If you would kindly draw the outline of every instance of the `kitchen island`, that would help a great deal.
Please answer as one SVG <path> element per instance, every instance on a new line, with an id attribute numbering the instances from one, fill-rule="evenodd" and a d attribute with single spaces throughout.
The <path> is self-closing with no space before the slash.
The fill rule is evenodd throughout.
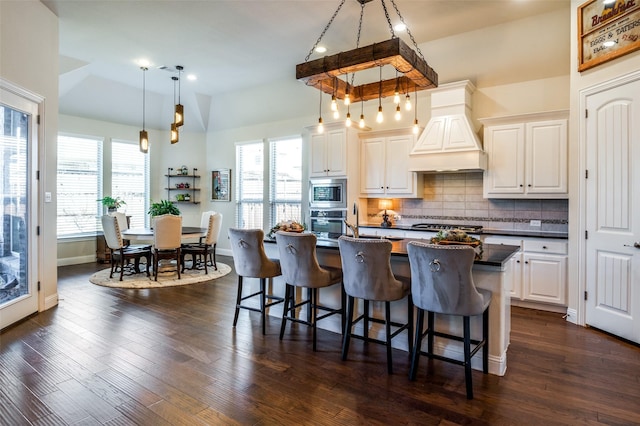
<path id="1" fill-rule="evenodd" d="M 497 375 L 504 375 L 507 365 L 507 352 L 510 330 L 510 299 L 508 290 L 512 279 L 512 273 L 510 258 L 521 248 L 512 246 L 485 244 L 482 251 L 482 256 L 474 261 L 473 278 L 477 287 L 492 291 L 492 299 L 490 309 L 489 352 L 489 373 Z M 410 267 L 406 248 L 411 239 L 399 239 L 392 242 L 391 266 L 395 276 L 410 278 Z M 337 240 L 318 240 L 317 247 L 318 260 L 321 265 L 334 266 L 342 266 Z M 434 348 L 435 352 L 453 358 L 462 359 L 462 343 L 436 338 Z M 462 322 L 460 318 L 443 315 L 436 315 L 436 326 L 438 330 L 461 334 Z M 321 303 L 331 306 L 340 306 L 340 288 L 335 287 L 320 290 Z M 406 301 L 392 302 L 392 320 L 406 320 Z M 317 327 L 335 332 L 340 333 L 340 319 L 332 317 L 319 322 Z M 266 239 L 265 249 L 269 257 L 278 259 L 278 250 L 274 240 Z M 479 337 L 481 333 L 481 317 L 472 317 L 472 338 Z M 284 283 L 281 277 L 276 277 L 271 284 L 275 294 L 284 294 Z M 376 324 L 370 324 L 370 336 L 383 339 L 385 329 Z M 384 311 L 384 302 L 370 302 L 375 315 L 382 316 Z M 406 338 L 394 339 L 393 347 L 408 351 Z M 274 306 L 268 315 L 281 317 L 283 309 L 279 306 Z M 471 367 L 481 370 L 481 357 L 474 357 Z M 360 303 L 357 310 L 361 312 L 362 304 Z M 356 332 L 362 332 L 361 328 L 356 327 Z"/>

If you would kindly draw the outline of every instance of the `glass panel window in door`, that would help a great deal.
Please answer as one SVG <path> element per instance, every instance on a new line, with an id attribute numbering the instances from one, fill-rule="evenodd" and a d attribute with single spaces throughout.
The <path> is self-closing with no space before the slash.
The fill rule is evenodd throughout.
<path id="1" fill-rule="evenodd" d="M 29 115 L 0 104 L 0 161 L 3 171 L 0 181 L 0 195 L 2 202 L 1 220 L 2 226 L 2 232 L 0 236 L 0 307 L 4 306 L 29 294 L 27 271 L 27 224 L 29 207 L 28 202 L 28 137 Z"/>

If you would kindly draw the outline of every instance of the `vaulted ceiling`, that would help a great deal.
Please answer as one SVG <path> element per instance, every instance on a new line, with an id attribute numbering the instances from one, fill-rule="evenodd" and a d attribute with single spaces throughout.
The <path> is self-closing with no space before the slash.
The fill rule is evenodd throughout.
<path id="1" fill-rule="evenodd" d="M 153 63 L 146 74 L 147 102 L 152 105 L 173 103 L 172 73 L 158 68 L 182 65 L 186 68 L 180 85 L 181 94 L 199 111 L 198 124 L 205 129 L 211 101 L 219 95 L 258 87 L 285 80 L 295 80 L 295 64 L 302 63 L 342 0 L 176 0 L 170 1 L 148 0 L 122 1 L 100 0 L 41 0 L 59 17 L 60 65 L 60 113 L 139 126 L 142 73 L 135 61 L 144 57 Z M 569 7 L 570 0 L 394 0 L 418 45 L 450 36 Z M 330 54 L 355 49 L 360 9 L 359 0 L 347 0 L 322 39 Z M 373 0 L 365 5 L 360 46 L 391 38 L 381 1 Z M 399 20 L 391 0 L 385 0 L 390 20 L 395 25 Z M 149 115 L 149 126 L 159 128 L 166 127 L 166 123 Z M 414 45 L 405 33 L 397 33 L 408 45 Z M 197 81 L 188 81 L 184 76 L 190 73 L 197 74 Z M 321 57 L 314 53 L 310 59 Z"/>

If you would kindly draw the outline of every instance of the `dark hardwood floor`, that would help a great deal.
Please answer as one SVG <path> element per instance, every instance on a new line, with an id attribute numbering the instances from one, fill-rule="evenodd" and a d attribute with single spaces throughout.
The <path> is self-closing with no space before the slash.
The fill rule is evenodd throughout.
<path id="1" fill-rule="evenodd" d="M 261 334 L 258 313 L 241 311 L 237 329 L 231 328 L 237 279 L 234 273 L 212 282 L 157 290 L 123 290 L 100 287 L 89 283 L 88 275 L 106 265 L 86 264 L 59 268 L 59 305 L 6 330 L 0 336 L 0 425 L 61 425 L 65 424 L 148 425 L 240 424 L 245 425 L 452 425 L 461 424 L 512 425 L 623 425 L 640 424 L 640 348 L 599 332 L 569 324 L 560 315 L 513 307 L 507 374 L 501 377 L 474 372 L 475 400 L 465 399 L 464 372 L 461 366 L 423 360 L 415 383 L 408 380 L 409 358 L 405 352 L 394 351 L 394 375 L 386 375 L 385 348 L 353 340 L 348 362 L 340 359 L 341 335 L 318 330 L 318 353 L 311 352 L 311 333 L 304 325 L 288 329 L 283 342 L 278 339 L 280 319 L 269 317 L 266 337 Z M 219 255 L 219 261 L 232 265 L 232 259 Z"/>

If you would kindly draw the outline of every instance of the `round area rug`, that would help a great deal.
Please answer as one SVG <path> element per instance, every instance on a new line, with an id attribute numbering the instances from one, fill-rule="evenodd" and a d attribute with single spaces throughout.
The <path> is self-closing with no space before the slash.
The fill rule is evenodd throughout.
<path id="1" fill-rule="evenodd" d="M 216 279 L 226 275 L 231 271 L 231 267 L 223 263 L 217 262 L 218 270 L 214 270 L 212 266 L 207 269 L 209 273 L 205 275 L 204 270 L 196 270 L 187 269 L 181 275 L 181 279 L 178 280 L 176 272 L 158 273 L 158 281 L 154 281 L 153 272 L 149 278 L 144 272 L 139 274 L 129 275 L 124 274 L 123 281 L 119 281 L 119 273 L 114 273 L 113 278 L 109 278 L 110 268 L 99 271 L 93 274 L 89 279 L 91 283 L 107 287 L 118 288 L 136 289 L 159 288 L 185 285 L 203 282 Z M 141 269 L 145 267 L 142 264 Z"/>

